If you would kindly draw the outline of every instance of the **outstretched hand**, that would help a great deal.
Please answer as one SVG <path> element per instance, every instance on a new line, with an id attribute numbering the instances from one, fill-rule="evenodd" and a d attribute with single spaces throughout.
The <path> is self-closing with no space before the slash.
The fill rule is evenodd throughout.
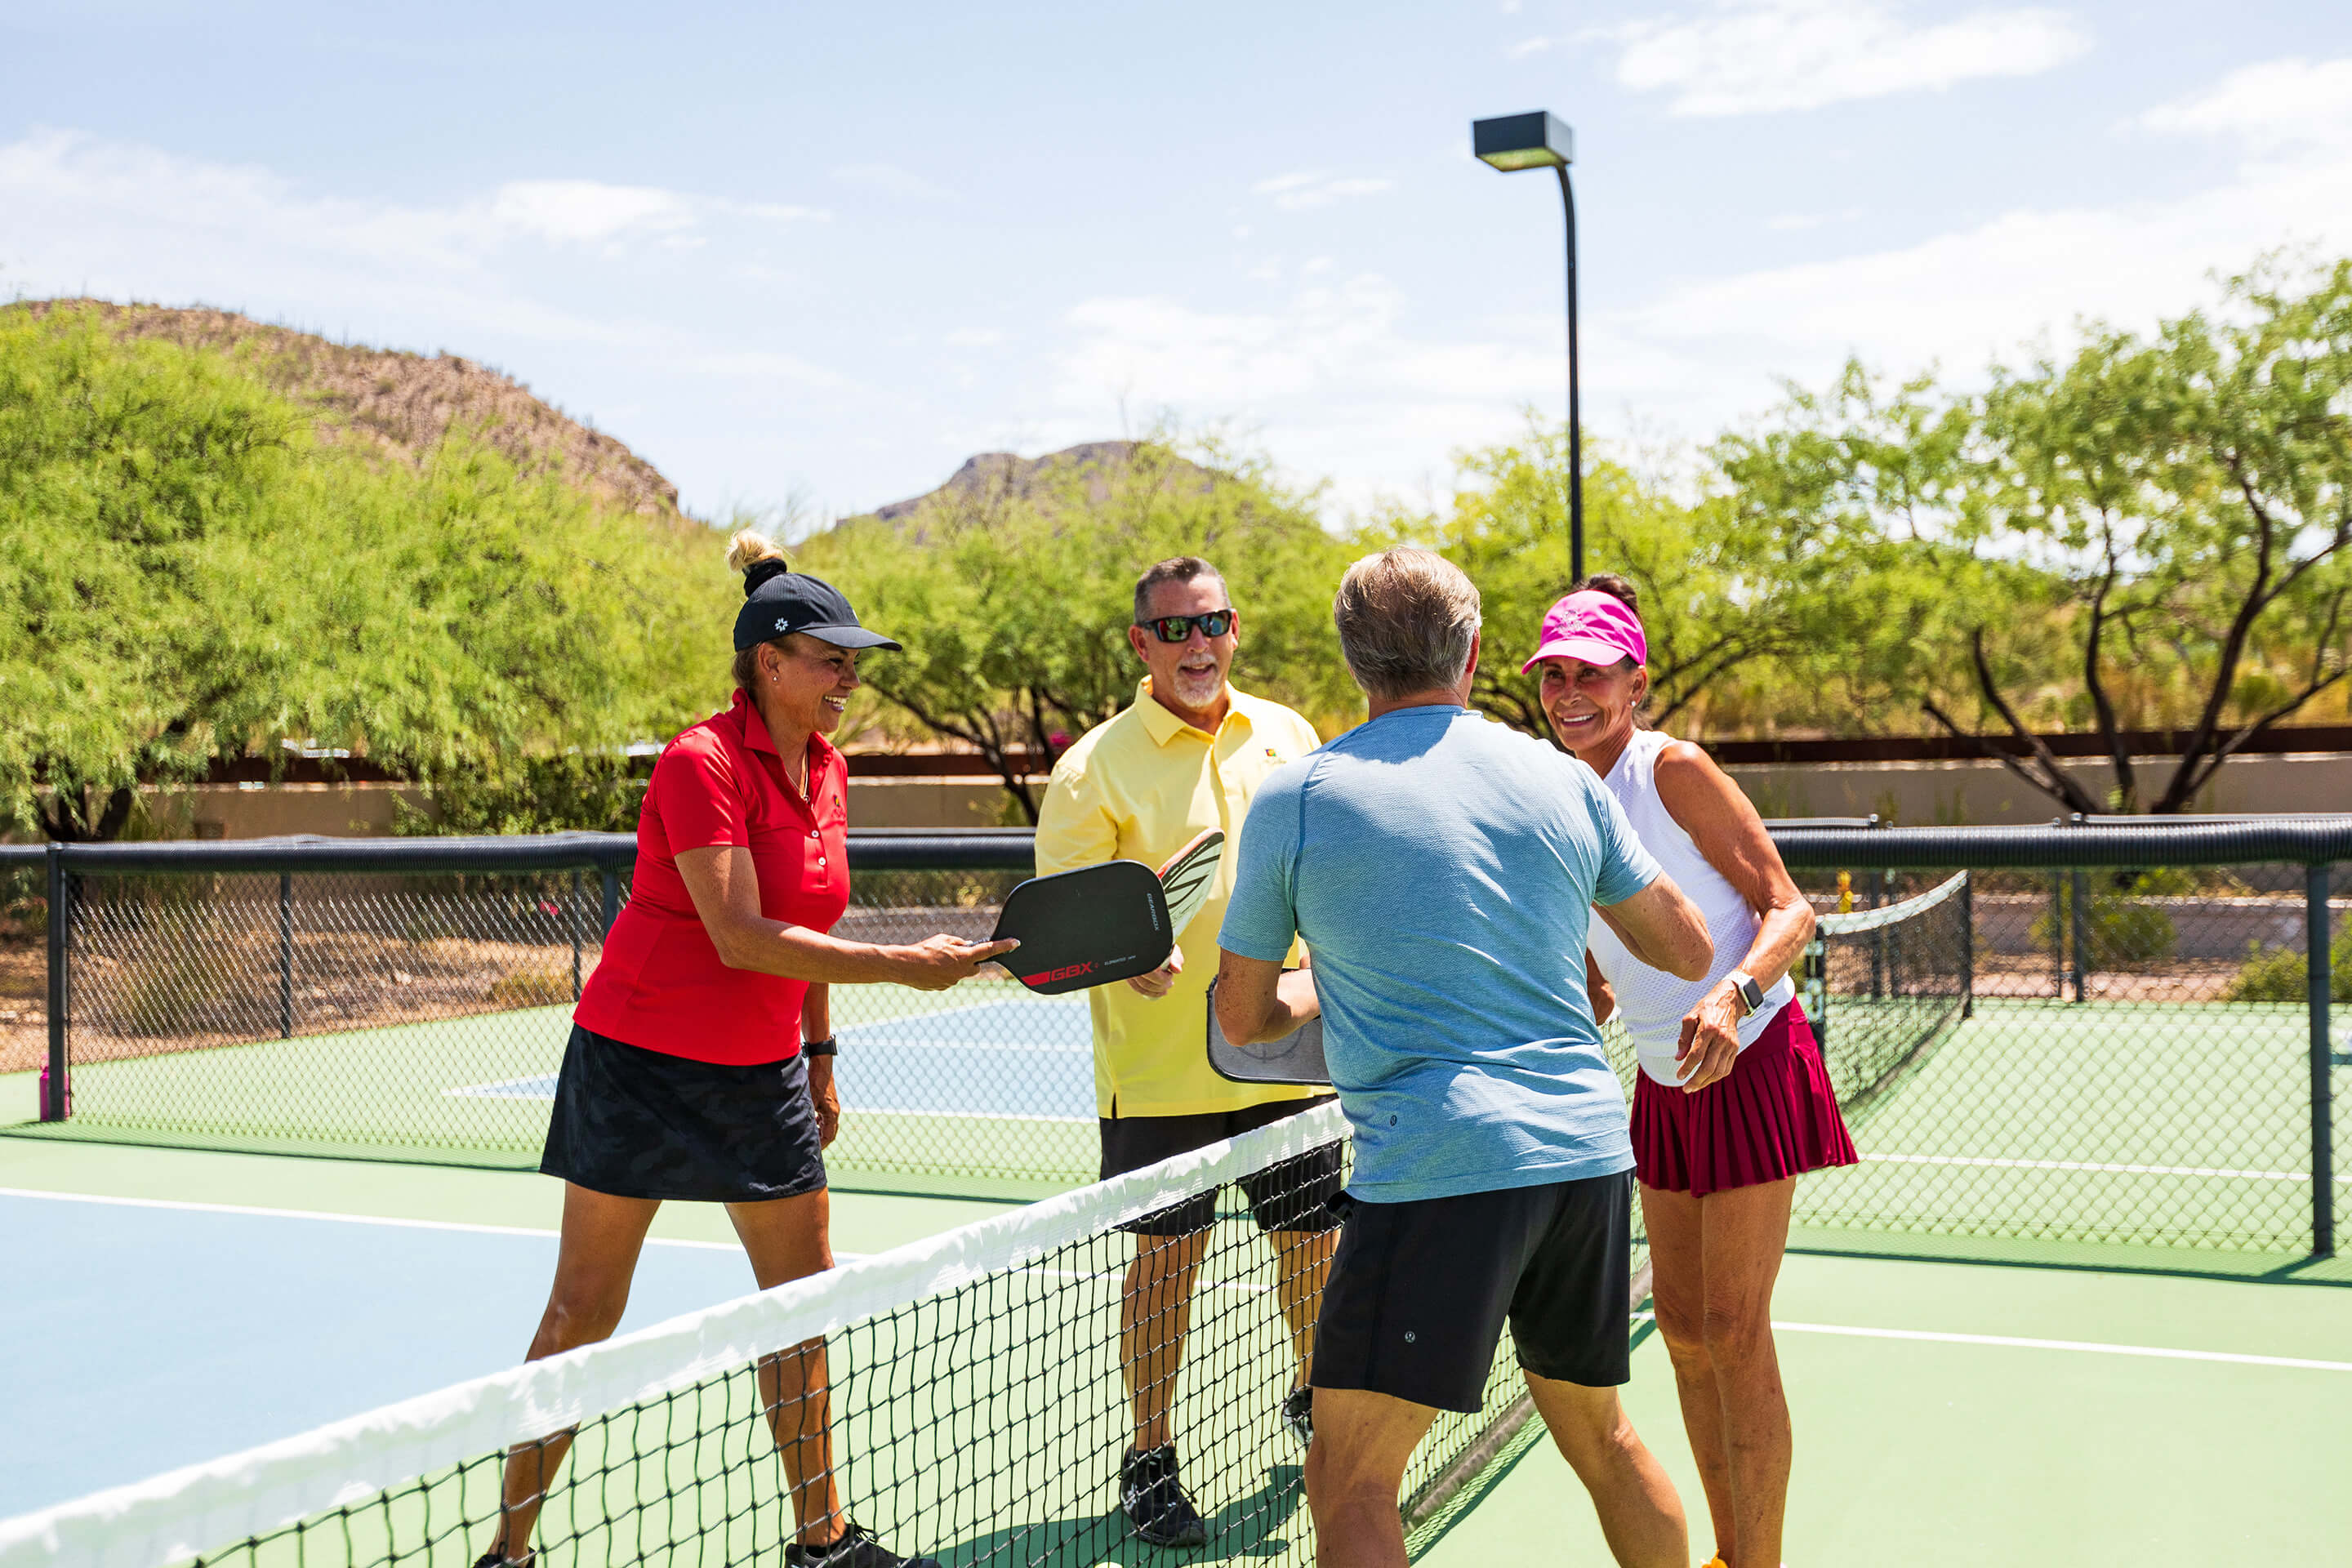
<path id="1" fill-rule="evenodd" d="M 1018 940 L 1010 938 L 978 943 L 943 933 L 898 950 L 898 981 L 918 990 L 942 991 L 973 976 L 981 966 L 1013 951 L 1020 945 Z"/>

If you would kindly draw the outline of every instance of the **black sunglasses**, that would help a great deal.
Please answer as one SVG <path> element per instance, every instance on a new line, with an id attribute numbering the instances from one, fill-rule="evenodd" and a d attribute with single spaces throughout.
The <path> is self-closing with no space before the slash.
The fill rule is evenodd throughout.
<path id="1" fill-rule="evenodd" d="M 1227 608 L 1197 615 L 1160 616 L 1136 622 L 1137 626 L 1149 629 L 1164 644 L 1181 644 L 1188 640 L 1192 627 L 1198 626 L 1205 637 L 1213 639 L 1226 635 L 1234 626 L 1234 612 Z"/>

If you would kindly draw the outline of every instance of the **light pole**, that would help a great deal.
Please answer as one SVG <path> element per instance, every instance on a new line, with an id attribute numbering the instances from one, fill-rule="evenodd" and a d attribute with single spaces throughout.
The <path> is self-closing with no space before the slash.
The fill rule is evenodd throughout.
<path id="1" fill-rule="evenodd" d="M 1570 170 L 1572 160 L 1572 133 L 1570 127 L 1549 112 L 1541 110 L 1473 121 L 1474 154 L 1505 173 L 1550 166 L 1558 175 L 1566 221 L 1566 254 L 1570 471 L 1570 531 L 1571 583 L 1584 577 L 1584 533 L 1582 518 L 1576 219 Z"/>

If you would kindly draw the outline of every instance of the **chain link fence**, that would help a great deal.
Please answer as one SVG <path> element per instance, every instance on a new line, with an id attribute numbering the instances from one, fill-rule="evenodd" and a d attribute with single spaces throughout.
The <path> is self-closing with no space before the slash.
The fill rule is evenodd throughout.
<path id="1" fill-rule="evenodd" d="M 1865 1163 L 1801 1184 L 1797 1222 L 1822 1228 L 2268 1252 L 2331 1251 L 2336 1207 L 2334 1077 L 2346 1064 L 2320 985 L 2352 1003 L 2352 818 L 2295 823 L 1913 830 L 1780 825 L 1774 836 L 1825 923 L 1799 982 Z M 269 842 L 75 847 L 0 852 L 0 1085 L 29 1134 L 520 1167 L 535 1165 L 572 1005 L 625 892 L 635 843 L 625 836 L 567 835 L 537 839 Z M 1090 1033 L 1084 996 L 1038 997 L 1006 981 L 982 981 L 936 994 L 887 986 L 834 987 L 844 1129 L 827 1160 L 849 1183 L 1031 1189 L 1091 1180 L 1096 1162 Z M 856 835 L 852 843 L 855 902 L 837 931 L 861 942 L 988 933 L 1003 896 L 1030 868 L 1025 833 Z"/>

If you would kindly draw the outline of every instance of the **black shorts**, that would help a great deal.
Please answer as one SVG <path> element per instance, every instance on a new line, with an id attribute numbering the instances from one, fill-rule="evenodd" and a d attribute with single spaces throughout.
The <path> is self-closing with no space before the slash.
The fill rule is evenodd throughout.
<path id="1" fill-rule="evenodd" d="M 1389 1205 L 1344 1199 L 1345 1226 L 1321 1300 L 1311 1375 L 1313 1386 L 1373 1392 L 1442 1409 L 1477 1412 L 1507 1319 L 1522 1369 L 1541 1377 L 1597 1388 L 1629 1381 L 1632 1172 L 1601 1177 Z"/>
<path id="2" fill-rule="evenodd" d="M 827 1185 L 821 1144 L 802 1056 L 749 1067 L 708 1063 L 631 1046 L 574 1025 L 566 1047 L 541 1170 L 589 1189 L 627 1198 L 751 1203 L 806 1194 Z"/>
<path id="3" fill-rule="evenodd" d="M 1108 1180 L 1332 1102 L 1333 1095 L 1305 1100 L 1275 1101 L 1231 1112 L 1099 1119 L 1102 1180 Z M 1243 1177 L 1239 1182 L 1261 1231 L 1325 1232 L 1337 1226 L 1339 1219 L 1328 1205 L 1342 1190 L 1341 1150 L 1336 1142 Z M 1217 1192 L 1211 1190 L 1120 1227 L 1137 1236 L 1175 1237 L 1204 1232 L 1213 1226 Z"/>

